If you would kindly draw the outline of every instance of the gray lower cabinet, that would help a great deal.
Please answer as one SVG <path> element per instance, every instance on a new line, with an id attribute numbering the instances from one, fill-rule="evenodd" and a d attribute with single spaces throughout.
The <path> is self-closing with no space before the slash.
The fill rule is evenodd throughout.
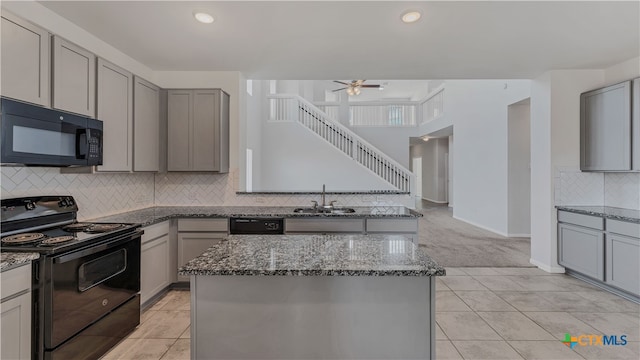
<path id="1" fill-rule="evenodd" d="M 95 111 L 95 100 L 96 58 L 94 54 L 68 41 L 57 36 L 53 36 L 52 45 L 53 53 L 52 62 L 53 80 L 53 96 L 52 107 L 57 109 L 79 114 L 93 118 L 96 116 Z"/>
<path id="2" fill-rule="evenodd" d="M 99 57 L 97 75 L 97 118 L 103 121 L 104 140 L 103 149 L 103 165 L 97 167 L 97 171 L 132 171 L 133 158 L 133 74 Z"/>
<path id="3" fill-rule="evenodd" d="M 167 109 L 168 132 L 167 171 L 205 171 L 228 172 L 229 164 L 229 95 L 219 89 L 199 89 L 195 90 L 168 90 Z"/>
<path id="4" fill-rule="evenodd" d="M 50 59 L 50 36 L 47 31 L 8 12 L 3 9 L 1 21 L 0 40 L 1 71 L 2 75 L 0 89 L 3 96 L 48 107 L 50 103 L 50 69 L 49 65 Z"/>
<path id="5" fill-rule="evenodd" d="M 356 233 L 360 234 L 364 232 L 364 223 L 365 219 L 359 218 L 346 218 L 342 219 L 330 218 L 285 218 L 285 233 L 290 234 L 321 233 Z"/>
<path id="6" fill-rule="evenodd" d="M 178 219 L 178 267 L 182 266 L 191 260 L 199 256 L 210 247 L 220 242 L 226 238 L 228 234 L 228 226 L 229 220 L 225 218 L 218 219 Z M 189 281 L 189 277 L 185 276 L 178 276 L 178 281 Z"/>
<path id="7" fill-rule="evenodd" d="M 640 294 L 640 238 L 636 238 L 609 233 L 608 232 L 606 240 L 606 282 L 611 285 L 626 291 L 636 294 Z"/>
<path id="8" fill-rule="evenodd" d="M 143 306 L 148 301 L 167 287 L 172 283 L 172 271 L 174 270 L 171 266 L 170 256 L 171 252 L 170 232 L 169 221 L 168 221 L 143 228 L 144 232 L 141 243 L 141 289 L 140 291 L 141 297 L 140 301 Z"/>
<path id="9" fill-rule="evenodd" d="M 558 260 L 559 264 L 601 281 L 604 281 L 604 235 L 601 230 L 590 229 L 563 223 L 558 224 Z"/>
<path id="10" fill-rule="evenodd" d="M 558 263 L 570 270 L 582 274 L 599 281 L 603 286 L 614 291 L 622 290 L 636 296 L 640 296 L 640 224 L 595 216 L 579 214 L 565 211 L 558 211 Z"/>
<path id="11" fill-rule="evenodd" d="M 27 264 L 20 267 L 2 272 L 0 275 L 1 290 L 0 309 L 0 331 L 2 335 L 0 345 L 0 359 L 31 359 L 31 265 Z"/>
<path id="12" fill-rule="evenodd" d="M 155 172 L 159 171 L 160 165 L 160 88 L 149 82 L 134 75 L 134 86 L 133 121 L 134 125 L 133 136 L 133 171 L 148 171 Z"/>

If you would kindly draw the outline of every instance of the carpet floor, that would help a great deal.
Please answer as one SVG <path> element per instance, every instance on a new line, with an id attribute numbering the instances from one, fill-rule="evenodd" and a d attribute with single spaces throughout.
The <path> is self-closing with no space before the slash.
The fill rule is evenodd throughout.
<path id="1" fill-rule="evenodd" d="M 439 264 L 446 267 L 532 267 L 529 261 L 530 257 L 530 238 L 514 238 L 504 237 L 466 223 L 452 217 L 452 209 L 446 206 L 431 204 L 424 201 L 415 209 L 424 215 L 419 221 L 420 246 Z"/>

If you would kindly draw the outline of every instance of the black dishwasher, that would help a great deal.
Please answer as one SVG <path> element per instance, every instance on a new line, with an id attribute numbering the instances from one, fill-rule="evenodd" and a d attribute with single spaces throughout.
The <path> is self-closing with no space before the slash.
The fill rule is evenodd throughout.
<path id="1" fill-rule="evenodd" d="M 248 217 L 230 217 L 230 234 L 284 234 L 284 218 L 270 218 Z"/>

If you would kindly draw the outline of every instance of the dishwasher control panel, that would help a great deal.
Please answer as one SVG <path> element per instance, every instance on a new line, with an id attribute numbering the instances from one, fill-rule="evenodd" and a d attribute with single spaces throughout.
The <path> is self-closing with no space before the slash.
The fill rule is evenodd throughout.
<path id="1" fill-rule="evenodd" d="M 265 218 L 243 217 L 232 217 L 230 220 L 230 234 L 284 234 L 284 218 Z"/>

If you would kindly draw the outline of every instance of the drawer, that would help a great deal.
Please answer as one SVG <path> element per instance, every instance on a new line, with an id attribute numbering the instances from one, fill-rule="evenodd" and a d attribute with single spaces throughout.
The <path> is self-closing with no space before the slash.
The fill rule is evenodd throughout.
<path id="1" fill-rule="evenodd" d="M 163 236 L 170 232 L 169 220 L 164 222 L 152 225 L 142 228 L 144 232 L 142 239 L 143 244 Z"/>
<path id="2" fill-rule="evenodd" d="M 32 267 L 30 262 L 20 267 L 5 271 L 0 274 L 1 285 L 2 301 L 6 298 L 31 289 L 31 273 Z"/>
<path id="3" fill-rule="evenodd" d="M 285 219 L 285 233 L 362 233 L 364 229 L 364 219 Z"/>
<path id="4" fill-rule="evenodd" d="M 229 221 L 228 218 L 217 218 L 213 219 L 178 219 L 178 232 L 228 232 L 228 225 Z"/>
<path id="5" fill-rule="evenodd" d="M 414 219 L 366 219 L 366 229 L 367 233 L 418 233 L 418 221 Z"/>
<path id="6" fill-rule="evenodd" d="M 600 230 L 604 230 L 604 218 L 596 216 L 587 215 L 564 211 L 558 210 L 558 222 L 563 222 L 586 227 Z"/>
<path id="7" fill-rule="evenodd" d="M 640 224 L 636 223 L 622 221 L 609 219 L 606 219 L 606 228 L 607 232 L 619 234 L 637 238 L 640 238 Z"/>

